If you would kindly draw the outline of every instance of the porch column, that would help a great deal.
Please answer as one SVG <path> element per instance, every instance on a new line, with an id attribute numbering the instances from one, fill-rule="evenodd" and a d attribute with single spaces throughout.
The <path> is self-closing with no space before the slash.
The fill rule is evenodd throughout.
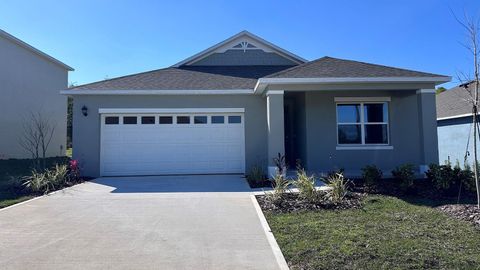
<path id="1" fill-rule="evenodd" d="M 279 153 L 284 156 L 285 152 L 284 129 L 284 91 L 274 90 L 276 91 L 269 91 L 266 93 L 267 105 L 267 113 L 268 135 L 268 176 L 271 176 L 275 174 L 275 165 L 273 159 L 278 156 L 278 152 Z"/>
<path id="2" fill-rule="evenodd" d="M 438 163 L 438 143 L 437 130 L 436 107 L 435 89 L 421 89 L 416 91 L 418 106 L 418 112 L 421 154 L 420 173 L 425 173 L 428 169 L 428 165 L 432 163 Z"/>

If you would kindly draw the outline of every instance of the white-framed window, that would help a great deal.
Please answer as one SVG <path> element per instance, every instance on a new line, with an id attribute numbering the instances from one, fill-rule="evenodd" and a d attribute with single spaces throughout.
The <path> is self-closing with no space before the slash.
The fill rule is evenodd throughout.
<path id="1" fill-rule="evenodd" d="M 357 98 L 350 101 L 346 99 L 341 99 L 341 101 L 336 101 L 337 125 L 337 146 L 360 146 L 381 145 L 385 146 L 390 144 L 389 131 L 389 101 L 381 101 L 381 99 L 369 101 L 367 98 L 366 101 L 361 101 Z"/>

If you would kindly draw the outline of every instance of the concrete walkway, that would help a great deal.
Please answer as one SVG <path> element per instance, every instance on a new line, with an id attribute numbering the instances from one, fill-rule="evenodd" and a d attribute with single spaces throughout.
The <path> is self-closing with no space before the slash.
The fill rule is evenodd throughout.
<path id="1" fill-rule="evenodd" d="M 278 269 L 278 265 L 250 198 L 250 190 L 243 177 L 233 176 L 198 176 L 102 178 L 0 211 L 0 269 Z"/>

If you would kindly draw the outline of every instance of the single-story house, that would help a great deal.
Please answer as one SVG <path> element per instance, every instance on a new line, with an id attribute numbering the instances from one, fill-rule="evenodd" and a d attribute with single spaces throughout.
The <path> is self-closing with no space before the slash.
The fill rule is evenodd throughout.
<path id="1" fill-rule="evenodd" d="M 47 157 L 65 155 L 67 139 L 67 97 L 58 94 L 58 90 L 68 88 L 68 71 L 74 71 L 71 67 L 37 49 L 4 31 L 0 29 L 0 90 L 1 94 L 0 103 L 0 159 L 21 158 L 32 158 L 31 153 L 22 146 L 21 142 L 24 137 L 26 126 L 30 126 L 32 113 L 38 118 L 46 119 L 54 129 L 49 146 L 46 152 Z"/>
<path id="2" fill-rule="evenodd" d="M 61 92 L 74 98 L 73 123 L 73 157 L 83 165 L 83 174 L 93 176 L 232 173 L 245 174 L 255 165 L 263 167 L 271 175 L 275 169 L 274 158 L 280 153 L 285 155 L 291 169 L 299 159 L 309 172 L 323 172 L 343 168 L 347 174 L 359 173 L 361 168 L 368 164 L 375 164 L 387 173 L 396 166 L 406 163 L 415 164 L 420 172 L 429 164 L 438 162 L 435 86 L 449 81 L 451 77 L 330 57 L 309 61 L 246 31 L 243 31 L 170 67 L 77 86 Z"/>
<path id="3" fill-rule="evenodd" d="M 449 161 L 453 166 L 458 162 L 462 167 L 466 161 L 469 165 L 473 165 L 473 123 L 472 105 L 473 83 L 466 83 L 453 88 L 438 94 L 436 98 L 437 110 L 438 139 L 439 157 L 440 164 L 443 164 Z M 477 143 L 480 143 L 477 137 Z"/>

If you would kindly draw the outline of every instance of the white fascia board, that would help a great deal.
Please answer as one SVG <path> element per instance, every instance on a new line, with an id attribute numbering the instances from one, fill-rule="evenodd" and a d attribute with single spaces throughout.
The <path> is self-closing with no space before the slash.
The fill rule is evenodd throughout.
<path id="1" fill-rule="evenodd" d="M 257 82 L 255 89 L 256 92 L 264 90 L 268 85 L 289 84 L 332 84 L 355 83 L 433 83 L 438 84 L 447 82 L 451 80 L 452 77 L 446 76 L 444 77 L 342 77 L 320 78 L 260 78 Z"/>
<path id="2" fill-rule="evenodd" d="M 284 95 L 284 91 L 282 90 L 271 90 L 267 91 L 265 95 L 267 96 L 272 95 Z"/>
<path id="3" fill-rule="evenodd" d="M 472 116 L 474 115 L 472 113 L 468 113 L 466 114 L 462 114 L 453 116 L 443 117 L 437 118 L 437 121 L 452 119 L 467 117 Z"/>
<path id="4" fill-rule="evenodd" d="M 99 108 L 99 113 L 102 114 L 114 114 L 112 113 L 120 114 L 139 113 L 137 114 L 146 113 L 160 113 L 158 114 L 165 113 L 244 113 L 246 109 L 242 108 Z"/>
<path id="5" fill-rule="evenodd" d="M 420 89 L 416 91 L 416 94 L 436 94 L 436 90 L 434 89 Z"/>
<path id="6" fill-rule="evenodd" d="M 60 91 L 60 94 L 65 95 L 128 95 L 228 95 L 249 94 L 253 94 L 255 90 L 249 89 L 233 89 L 229 90 L 224 90 L 64 90 Z"/>

